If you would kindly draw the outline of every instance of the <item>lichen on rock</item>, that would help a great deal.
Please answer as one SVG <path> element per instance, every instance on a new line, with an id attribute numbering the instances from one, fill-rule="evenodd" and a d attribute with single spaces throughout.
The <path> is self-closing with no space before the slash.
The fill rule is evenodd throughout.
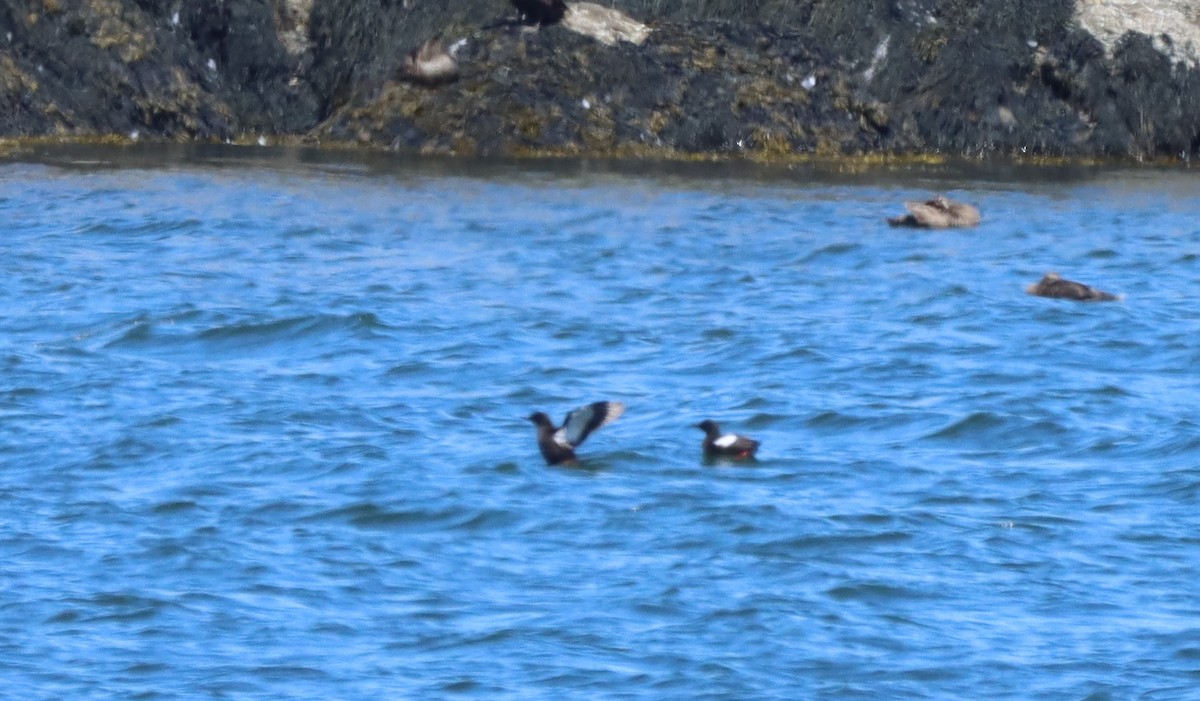
<path id="1" fill-rule="evenodd" d="M 312 46 L 309 37 L 310 23 L 313 6 L 313 0 L 271 0 L 275 16 L 277 29 L 281 42 L 288 52 L 293 56 L 301 54 Z"/>
<path id="2" fill-rule="evenodd" d="M 144 15 L 137 8 L 129 8 L 119 0 L 88 0 L 88 10 L 91 22 L 90 40 L 97 47 L 103 49 L 115 48 L 122 61 L 127 64 L 145 59 L 155 49 L 155 41 L 152 33 L 147 29 Z"/>
<path id="3" fill-rule="evenodd" d="M 31 75 L 20 68 L 11 56 L 0 52 L 0 98 L 6 94 L 14 96 L 23 93 L 36 92 L 38 88 L 38 81 Z"/>

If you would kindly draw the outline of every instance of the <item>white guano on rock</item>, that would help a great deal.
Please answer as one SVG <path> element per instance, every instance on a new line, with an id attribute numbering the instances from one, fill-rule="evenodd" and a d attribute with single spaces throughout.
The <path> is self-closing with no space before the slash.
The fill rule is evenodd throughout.
<path id="1" fill-rule="evenodd" d="M 1076 18 L 1082 28 L 1096 37 L 1110 53 L 1119 40 L 1128 32 L 1140 32 L 1152 38 L 1155 47 L 1174 62 L 1181 62 L 1192 68 L 1200 66 L 1200 0 L 1075 0 Z M 1163 40 L 1165 34 L 1171 41 Z"/>
<path id="2" fill-rule="evenodd" d="M 649 27 L 635 20 L 615 9 L 588 2 L 570 3 L 561 23 L 563 27 L 583 35 L 591 37 L 608 46 L 614 46 L 619 40 L 639 45 L 643 43 L 651 31 Z"/>

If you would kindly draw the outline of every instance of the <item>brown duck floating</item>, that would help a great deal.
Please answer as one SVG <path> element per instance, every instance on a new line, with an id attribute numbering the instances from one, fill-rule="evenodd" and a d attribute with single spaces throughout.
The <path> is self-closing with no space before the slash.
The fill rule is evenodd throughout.
<path id="1" fill-rule="evenodd" d="M 924 202 L 906 202 L 905 205 L 909 213 L 898 217 L 888 218 L 888 223 L 892 226 L 901 226 L 921 228 L 940 228 L 969 227 L 977 225 L 981 219 L 979 210 L 970 204 L 953 201 L 943 196 L 939 196 Z"/>
<path id="2" fill-rule="evenodd" d="M 1112 301 L 1121 299 L 1116 295 L 1094 288 L 1082 283 L 1062 278 L 1057 272 L 1049 272 L 1038 282 L 1029 286 L 1025 289 L 1029 294 L 1042 297 L 1066 299 L 1081 301 Z"/>
<path id="3" fill-rule="evenodd" d="M 457 61 L 445 48 L 440 40 L 430 39 L 406 56 L 400 71 L 401 77 L 424 85 L 431 86 L 451 82 L 457 79 L 459 70 Z"/>

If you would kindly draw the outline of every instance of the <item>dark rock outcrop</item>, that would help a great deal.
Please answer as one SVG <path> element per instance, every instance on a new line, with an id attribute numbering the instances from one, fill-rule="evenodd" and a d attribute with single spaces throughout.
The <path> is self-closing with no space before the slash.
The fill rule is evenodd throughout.
<path id="1" fill-rule="evenodd" d="M 1072 0 L 844 0 L 766 0 L 760 3 L 692 3 L 681 0 L 619 0 L 618 9 L 647 23 L 653 31 L 643 43 L 602 43 L 557 25 L 534 30 L 521 26 L 511 4 L 503 0 L 468 0 L 451 6 L 415 0 L 202 0 L 174 3 L 139 0 L 10 0 L 0 7 L 0 136 L 81 138 L 110 136 L 188 140 L 233 140 L 266 135 L 315 143 L 346 142 L 406 150 L 471 154 L 580 154 L 784 158 L 808 155 L 909 154 L 1190 159 L 1200 155 L 1200 69 L 1162 53 L 1159 38 L 1129 32 L 1111 48 L 1080 26 Z M 452 49 L 461 69 L 459 81 L 432 88 L 399 80 L 405 54 L 433 37 Z"/>
<path id="2" fill-rule="evenodd" d="M 294 133 L 308 129 L 317 118 L 315 93 L 304 83 L 290 81 L 300 67 L 279 42 L 271 7 L 264 2 L 226 2 L 210 0 L 174 4 L 125 0 L 11 0 L 0 7 L 0 133 L 10 136 L 50 135 L 72 137 L 140 134 L 171 139 L 230 138 L 241 132 Z"/>

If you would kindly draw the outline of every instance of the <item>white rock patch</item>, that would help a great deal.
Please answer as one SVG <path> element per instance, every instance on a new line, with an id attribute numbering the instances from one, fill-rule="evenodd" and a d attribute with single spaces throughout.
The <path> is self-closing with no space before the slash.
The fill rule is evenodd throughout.
<path id="1" fill-rule="evenodd" d="M 642 44 L 651 32 L 650 28 L 615 9 L 588 2 L 574 2 L 569 4 L 561 25 L 570 30 L 593 38 L 609 46 L 616 45 L 620 40 L 638 45 Z"/>
<path id="2" fill-rule="evenodd" d="M 1156 48 L 1175 62 L 1182 62 L 1193 68 L 1200 66 L 1200 0 L 1075 0 L 1076 18 L 1082 28 L 1094 35 L 1110 52 L 1123 35 L 1130 31 L 1141 32 L 1151 37 Z M 1170 37 L 1170 42 L 1163 40 L 1163 35 Z"/>

